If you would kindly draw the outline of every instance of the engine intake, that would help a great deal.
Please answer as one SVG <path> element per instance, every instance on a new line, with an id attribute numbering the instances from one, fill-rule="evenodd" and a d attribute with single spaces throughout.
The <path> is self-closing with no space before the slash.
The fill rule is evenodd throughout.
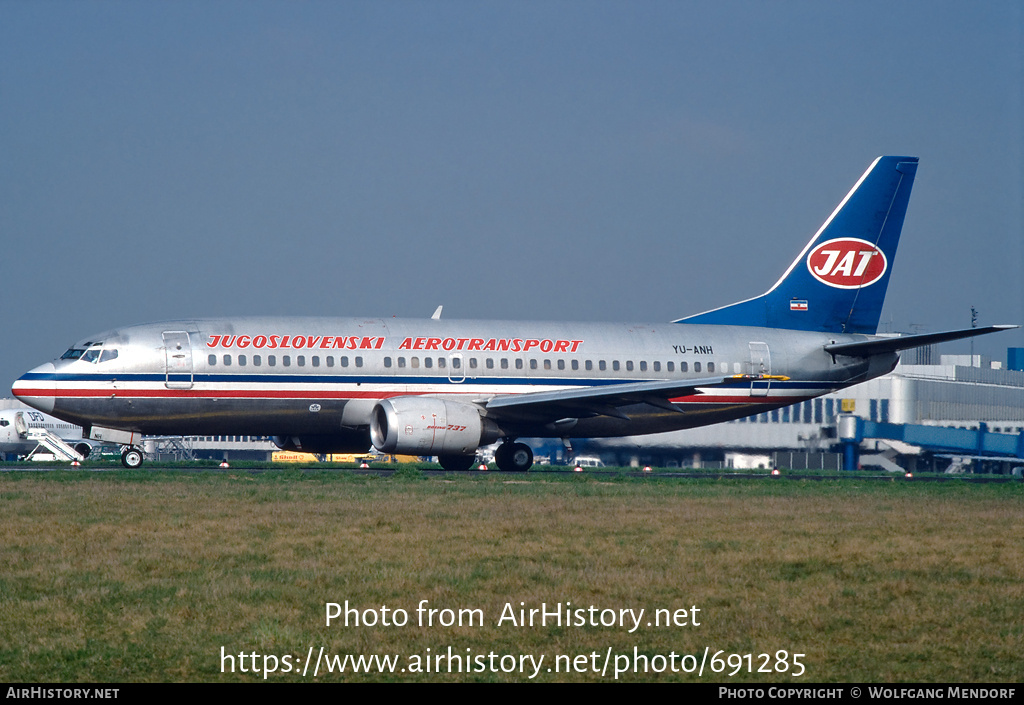
<path id="1" fill-rule="evenodd" d="M 370 434 L 373 445 L 382 452 L 416 455 L 466 455 L 474 453 L 478 447 L 492 443 L 501 436 L 494 422 L 481 417 L 479 408 L 470 404 L 429 397 L 397 397 L 383 400 L 375 405 L 371 415 Z"/>

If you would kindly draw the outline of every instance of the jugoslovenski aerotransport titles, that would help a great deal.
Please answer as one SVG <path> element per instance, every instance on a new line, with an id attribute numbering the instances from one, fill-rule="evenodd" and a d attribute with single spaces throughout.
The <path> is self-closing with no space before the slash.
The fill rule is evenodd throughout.
<path id="1" fill-rule="evenodd" d="M 135 468 L 143 462 L 140 435 L 268 435 L 282 448 L 315 452 L 364 452 L 372 445 L 383 452 L 435 456 L 447 470 L 468 470 L 479 447 L 501 440 L 494 459 L 501 470 L 526 471 L 533 463 L 532 450 L 518 438 L 546 437 L 566 439 L 637 435 L 714 424 L 801 402 L 890 372 L 901 350 L 998 331 L 1012 326 L 994 326 L 900 337 L 875 335 L 918 163 L 915 157 L 883 156 L 875 160 L 779 279 L 764 295 L 668 323 L 617 324 L 353 318 L 242 318 L 192 319 L 125 327 L 88 337 L 72 346 L 61 358 L 30 370 L 14 383 L 13 393 L 32 407 L 84 427 L 86 437 L 122 443 L 124 465 Z"/>

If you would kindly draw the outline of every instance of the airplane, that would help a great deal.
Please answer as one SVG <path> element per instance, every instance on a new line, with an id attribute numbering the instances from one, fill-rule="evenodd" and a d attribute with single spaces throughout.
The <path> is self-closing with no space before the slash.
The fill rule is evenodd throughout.
<path id="1" fill-rule="evenodd" d="M 33 409 L 0 409 L 0 458 L 9 454 L 26 457 L 40 446 L 40 439 L 30 437 L 30 430 L 43 429 L 56 436 L 84 457 L 88 456 L 92 449 L 92 444 L 84 440 L 82 427 L 75 425 Z"/>
<path id="2" fill-rule="evenodd" d="M 14 382 L 12 393 L 31 406 L 86 428 L 87 437 L 121 443 L 123 465 L 136 468 L 143 463 L 139 435 L 271 435 L 282 449 L 321 453 L 365 452 L 372 444 L 380 452 L 435 456 L 447 471 L 469 470 L 478 448 L 501 440 L 494 459 L 501 471 L 526 471 L 533 465 L 533 450 L 519 438 L 597 438 L 663 432 L 723 422 L 802 402 L 888 373 L 897 365 L 898 351 L 1017 327 L 993 326 L 901 337 L 875 335 L 918 163 L 917 157 L 881 156 L 874 161 L 774 285 L 763 295 L 671 322 L 614 324 L 441 319 L 439 308 L 430 319 L 271 317 L 189 319 L 119 328 L 78 341 L 58 359 L 36 367 Z"/>

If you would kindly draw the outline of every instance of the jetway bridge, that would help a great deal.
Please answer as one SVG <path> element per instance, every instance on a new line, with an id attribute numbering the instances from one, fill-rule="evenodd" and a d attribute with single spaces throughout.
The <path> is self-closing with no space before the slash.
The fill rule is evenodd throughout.
<path id="1" fill-rule="evenodd" d="M 871 421 L 853 415 L 845 414 L 838 418 L 838 436 L 843 448 L 844 470 L 856 470 L 861 464 L 860 443 L 866 439 L 892 440 L 908 444 L 936 454 L 948 454 L 1003 462 L 1024 461 L 1024 432 L 1013 434 L 991 432 L 987 424 L 982 422 L 975 428 L 970 429 L 912 424 L 901 424 Z"/>

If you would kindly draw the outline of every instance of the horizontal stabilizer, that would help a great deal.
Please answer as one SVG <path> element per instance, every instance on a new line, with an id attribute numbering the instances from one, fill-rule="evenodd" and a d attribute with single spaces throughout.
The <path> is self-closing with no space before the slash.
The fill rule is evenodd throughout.
<path id="1" fill-rule="evenodd" d="M 904 336 L 859 342 L 832 344 L 824 346 L 827 353 L 858 357 L 867 357 L 880 354 L 891 353 L 938 343 L 967 338 L 1020 327 L 1016 325 L 996 325 L 979 328 L 973 328 L 937 333 Z"/>

